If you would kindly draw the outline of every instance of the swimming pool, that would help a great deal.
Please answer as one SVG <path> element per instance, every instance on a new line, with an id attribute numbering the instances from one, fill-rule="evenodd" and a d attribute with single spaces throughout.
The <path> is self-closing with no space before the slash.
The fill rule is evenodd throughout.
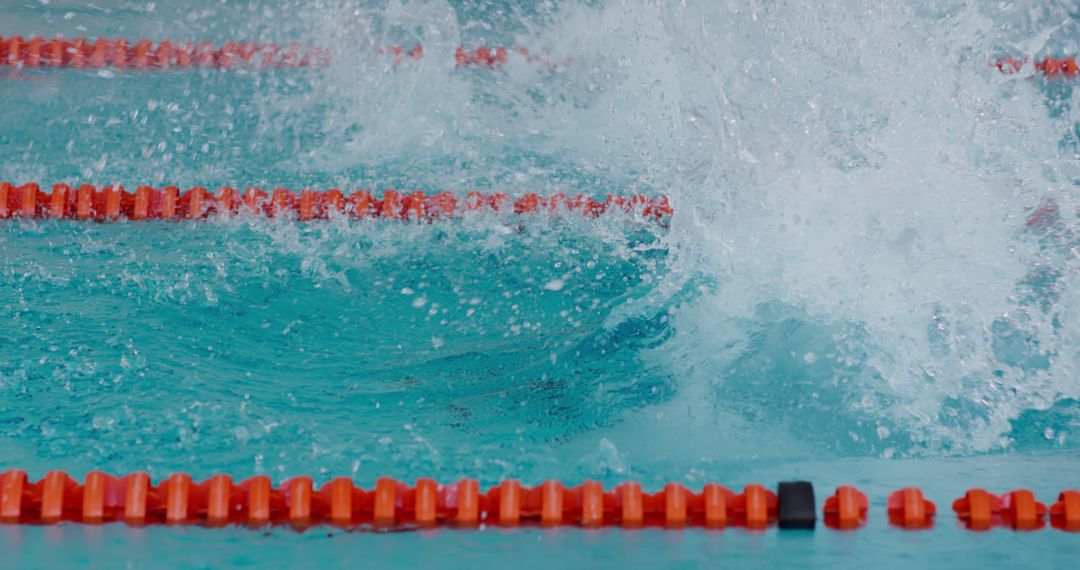
<path id="1" fill-rule="evenodd" d="M 349 566 L 354 560 L 472 567 L 498 562 L 529 566 L 791 564 L 973 566 L 995 561 L 1067 565 L 1077 536 L 1059 531 L 974 533 L 958 528 L 949 503 L 976 485 L 1000 492 L 1027 486 L 1045 503 L 1076 485 L 1080 386 L 1075 380 L 1074 199 L 1077 120 L 1071 81 L 1046 81 L 1030 70 L 1004 75 L 988 63 L 1003 55 L 1056 56 L 1075 54 L 1075 8 L 1066 2 L 1000 6 L 904 2 L 830 7 L 704 3 L 660 8 L 631 3 L 352 2 L 238 4 L 105 2 L 88 8 L 56 1 L 0 8 L 0 35 L 268 41 L 330 46 L 329 67 L 149 70 L 0 68 L 0 180 L 97 184 L 371 189 L 465 192 L 669 196 L 675 210 L 667 224 L 633 218 L 479 213 L 429 224 L 377 219 L 309 222 L 249 217 L 176 222 L 0 220 L 0 470 L 90 472 L 251 476 L 349 478 L 368 489 L 377 478 L 499 481 L 639 482 L 652 491 L 674 480 L 696 489 L 713 480 L 732 487 L 799 478 L 815 481 L 820 499 L 841 483 L 858 485 L 871 499 L 868 527 L 857 532 L 536 529 L 389 533 L 106 526 L 0 526 L 6 565 L 26 567 L 80 564 L 197 567 L 224 563 Z M 883 514 L 888 493 L 916 484 L 940 507 L 935 531 L 890 529 Z M 453 54 L 459 45 L 525 45 L 543 61 L 511 56 L 499 67 L 457 66 Z M 423 44 L 423 59 L 396 59 L 380 46 Z M 1032 212 L 1053 202 L 1057 213 L 1030 224 Z"/>

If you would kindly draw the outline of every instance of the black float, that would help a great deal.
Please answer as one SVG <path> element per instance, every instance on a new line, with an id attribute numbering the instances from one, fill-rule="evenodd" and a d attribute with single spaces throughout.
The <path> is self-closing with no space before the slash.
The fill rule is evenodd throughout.
<path id="1" fill-rule="evenodd" d="M 811 530 L 815 528 L 817 518 L 814 491 L 812 483 L 805 481 L 794 481 L 792 482 L 780 482 L 777 489 L 778 505 L 778 525 L 780 529 L 796 529 Z"/>

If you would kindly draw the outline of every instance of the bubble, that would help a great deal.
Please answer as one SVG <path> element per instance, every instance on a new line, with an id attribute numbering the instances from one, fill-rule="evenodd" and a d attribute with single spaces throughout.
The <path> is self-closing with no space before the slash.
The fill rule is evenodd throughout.
<path id="1" fill-rule="evenodd" d="M 544 289 L 550 291 L 560 291 L 564 288 L 565 284 L 562 279 L 552 279 L 544 284 Z"/>

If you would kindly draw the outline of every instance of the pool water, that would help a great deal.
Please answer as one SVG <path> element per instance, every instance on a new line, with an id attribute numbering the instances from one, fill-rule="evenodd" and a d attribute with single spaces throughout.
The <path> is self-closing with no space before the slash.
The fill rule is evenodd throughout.
<path id="1" fill-rule="evenodd" d="M 171 473 L 314 477 L 317 484 L 343 474 L 368 487 L 377 477 L 542 481 L 703 485 L 811 479 L 821 500 L 836 484 L 855 484 L 872 499 L 868 528 L 854 533 L 540 529 L 393 533 L 104 526 L 0 527 L 0 566 L 215 567 L 222 564 L 344 567 L 356 561 L 472 567 L 496 563 L 527 567 L 786 565 L 973 567 L 996 563 L 1066 567 L 1080 550 L 1076 536 L 1056 531 L 971 533 L 956 525 L 949 505 L 969 487 L 1032 488 L 1043 502 L 1080 485 L 1076 233 L 1080 116 L 1072 83 L 999 72 L 986 63 L 1001 55 L 1075 55 L 1078 13 L 1072 2 L 846 2 L 813 8 L 796 3 L 688 2 L 667 7 L 628 2 L 358 1 L 236 3 L 52 2 L 0 4 L 0 34 L 306 42 L 333 47 L 329 69 L 200 71 L 0 70 L 0 180 L 99 184 L 373 189 L 668 195 L 676 211 L 668 225 L 609 215 L 598 219 L 480 214 L 438 224 L 338 220 L 308 223 L 244 218 L 175 223 L 4 220 L 0 230 L 0 470 L 22 468 L 36 479 L 48 470 Z M 883 522 L 888 492 L 920 485 L 941 511 L 934 532 L 903 532 Z M 554 66 L 514 60 L 500 69 L 455 69 L 452 54 L 457 45 L 521 45 L 546 52 Z M 419 42 L 425 59 L 396 65 L 373 46 Z M 1027 224 L 1031 212 L 1053 202 L 1059 211 L 1049 224 Z"/>

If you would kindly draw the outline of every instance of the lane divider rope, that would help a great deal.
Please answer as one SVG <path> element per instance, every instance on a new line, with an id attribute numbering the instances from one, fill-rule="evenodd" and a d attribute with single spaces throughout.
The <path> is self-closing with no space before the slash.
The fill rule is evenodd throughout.
<path id="1" fill-rule="evenodd" d="M 300 530 L 320 525 L 381 530 L 451 526 L 460 528 L 537 526 L 702 528 L 722 529 L 730 526 L 761 530 L 774 526 L 784 529 L 814 529 L 818 516 L 811 482 L 781 482 L 774 491 L 757 484 L 748 485 L 738 494 L 716 483 L 705 484 L 699 492 L 673 481 L 654 493 L 644 493 L 640 483 L 626 482 L 608 490 L 594 480 L 573 487 L 551 480 L 530 488 L 513 479 L 483 490 L 474 478 L 445 485 L 424 477 L 412 485 L 381 477 L 370 490 L 359 487 L 349 478 L 335 478 L 318 488 L 310 477 L 293 477 L 275 486 L 269 477 L 262 474 L 237 483 L 227 475 L 216 475 L 198 483 L 185 473 L 176 473 L 155 484 L 146 472 L 117 476 L 92 470 L 81 483 L 63 471 L 52 471 L 32 482 L 22 470 L 0 472 L 0 524 L 54 524 L 62 522 L 93 524 L 121 522 L 136 526 L 158 524 L 218 526 L 233 525 L 289 525 Z M 974 488 L 953 504 L 959 521 L 970 530 L 986 530 L 998 526 L 1025 531 L 1042 530 L 1047 524 L 1062 531 L 1080 532 L 1080 490 L 1064 490 L 1050 508 L 1036 500 L 1030 490 L 1020 489 L 999 496 Z M 867 496 L 852 486 L 841 486 L 827 499 L 821 512 L 827 528 L 852 531 L 866 525 L 869 506 Z M 888 497 L 887 510 L 891 525 L 909 530 L 932 529 L 937 508 L 915 487 L 897 490 Z"/>
<path id="2" fill-rule="evenodd" d="M 9 38 L 0 37 L 0 67 L 7 66 L 18 68 L 100 68 L 135 69 L 206 68 L 228 69 L 237 68 L 284 68 L 325 67 L 331 63 L 331 50 L 320 46 L 291 43 L 282 47 L 274 43 L 231 41 L 218 45 L 208 41 L 175 42 L 166 40 L 157 43 L 144 38 L 131 43 L 128 39 L 99 38 L 95 39 L 81 38 L 67 39 L 60 37 L 48 38 L 33 36 L 27 39 L 17 35 Z M 506 64 L 512 55 L 528 62 L 555 65 L 554 61 L 546 55 L 540 55 L 522 47 L 481 47 L 473 49 L 455 48 L 454 60 L 457 67 L 493 67 Z M 418 43 L 411 48 L 400 46 L 375 46 L 374 52 L 393 57 L 395 66 L 405 60 L 421 60 L 425 54 L 424 48 Z"/>
<path id="3" fill-rule="evenodd" d="M 166 40 L 157 43 L 144 39 L 131 43 L 125 39 L 100 38 L 93 40 L 84 38 L 66 39 L 60 37 L 49 39 L 37 36 L 25 40 L 20 35 L 5 39 L 0 36 L 0 64 L 21 68 L 87 68 L 152 69 L 204 67 L 227 69 L 237 67 L 287 68 L 325 66 L 330 63 L 330 52 L 326 48 L 292 43 L 282 48 L 272 43 L 262 44 L 250 42 L 226 42 L 220 46 L 208 41 L 174 43 Z"/>
<path id="4" fill-rule="evenodd" d="M 0 67 L 7 66 L 18 68 L 92 68 L 147 69 L 190 68 L 286 68 L 325 67 L 331 63 L 331 49 L 317 45 L 290 43 L 283 47 L 276 44 L 241 41 L 228 41 L 218 45 L 208 41 L 175 42 L 168 40 L 157 42 L 147 39 L 140 39 L 133 42 L 123 38 L 72 38 L 31 36 L 27 38 L 18 35 L 8 38 L 0 37 Z M 529 62 L 553 65 L 557 63 L 549 57 L 522 47 L 482 46 L 474 49 L 456 48 L 453 59 L 458 67 L 496 67 L 507 63 L 513 55 Z M 1047 77 L 1061 77 L 1076 78 L 1080 73 L 1080 67 L 1074 57 L 1048 58 L 1033 61 L 1033 69 Z M 395 65 L 406 59 L 419 60 L 425 56 L 423 45 L 417 44 L 410 48 L 402 46 L 375 46 L 375 52 L 393 57 Z M 1028 59 L 1005 56 L 993 62 L 1001 72 L 1012 73 L 1021 71 Z"/>
<path id="5" fill-rule="evenodd" d="M 548 196 L 530 193 L 513 198 L 504 193 L 469 192 L 463 198 L 447 191 L 431 194 L 420 191 L 404 192 L 386 189 L 380 197 L 362 189 L 346 194 L 337 189 L 322 191 L 306 189 L 298 193 L 282 187 L 269 192 L 255 187 L 242 191 L 224 186 L 215 194 L 203 187 L 194 187 L 183 193 L 177 186 L 156 187 L 141 185 L 132 193 L 119 186 L 97 187 L 85 184 L 74 187 L 63 183 L 53 185 L 51 193 L 45 193 L 37 183 L 17 185 L 0 181 L 0 218 L 99 220 L 189 220 L 220 216 L 252 215 L 305 221 L 327 219 L 333 216 L 429 221 L 457 218 L 468 212 L 575 214 L 593 218 L 609 213 L 618 213 L 662 222 L 674 213 L 667 196 L 658 197 L 609 195 L 602 200 L 582 194 L 570 196 L 561 193 Z"/>
<path id="6" fill-rule="evenodd" d="M 1039 73 L 1049 78 L 1058 78 L 1063 77 L 1072 79 L 1080 75 L 1080 67 L 1074 57 L 1058 58 L 1048 58 L 1033 61 L 1033 67 Z M 1028 60 L 1024 58 L 1005 57 L 997 60 L 996 65 L 1002 72 L 1010 74 L 1021 71 Z"/>

